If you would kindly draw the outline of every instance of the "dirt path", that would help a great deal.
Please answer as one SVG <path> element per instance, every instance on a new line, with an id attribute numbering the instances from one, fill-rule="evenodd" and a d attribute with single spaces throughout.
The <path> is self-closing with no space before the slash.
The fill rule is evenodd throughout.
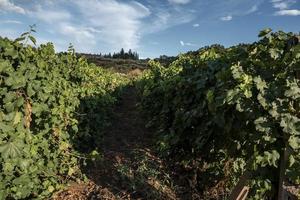
<path id="1" fill-rule="evenodd" d="M 137 107 L 138 102 L 137 97 L 136 90 L 132 87 L 125 90 L 122 96 L 120 103 L 115 109 L 111 127 L 107 127 L 103 141 L 102 149 L 104 153 L 104 158 L 102 163 L 100 161 L 101 167 L 98 166 L 87 173 L 91 175 L 88 177 L 96 183 L 96 184 L 106 188 L 118 199 L 176 199 L 174 192 L 169 188 L 167 184 L 163 182 L 165 178 L 163 173 L 164 169 L 163 162 L 154 156 L 152 148 L 152 135 L 150 131 L 145 128 L 145 122 L 141 113 Z"/>
<path id="2" fill-rule="evenodd" d="M 81 185 L 75 184 L 58 196 L 62 199 L 128 199 L 179 199 L 176 195 L 175 191 L 181 190 L 173 182 L 170 173 L 162 160 L 155 156 L 152 140 L 153 136 L 152 132 L 145 127 L 145 121 L 137 106 L 138 101 L 135 87 L 128 87 L 124 92 L 121 97 L 119 104 L 115 107 L 111 124 L 106 130 L 103 140 L 103 144 L 100 148 L 103 152 L 103 159 L 88 167 L 85 173 L 91 182 Z"/>

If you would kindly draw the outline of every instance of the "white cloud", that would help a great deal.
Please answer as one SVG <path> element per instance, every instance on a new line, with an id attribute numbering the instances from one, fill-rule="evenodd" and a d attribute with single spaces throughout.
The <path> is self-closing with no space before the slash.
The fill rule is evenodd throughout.
<path id="1" fill-rule="evenodd" d="M 0 24 L 23 24 L 21 21 L 13 20 L 0 20 Z"/>
<path id="2" fill-rule="evenodd" d="M 94 36 L 88 29 L 75 27 L 71 25 L 67 24 L 61 24 L 60 27 L 60 33 L 64 34 L 62 35 L 70 36 L 75 38 L 77 42 L 79 42 L 86 39 L 89 40 L 93 40 L 94 38 Z"/>
<path id="3" fill-rule="evenodd" d="M 101 41 L 109 44 L 112 48 L 111 50 L 118 50 L 122 47 L 126 49 L 137 49 L 139 46 L 139 42 L 141 35 L 141 30 L 143 26 L 142 20 L 151 14 L 150 10 L 143 5 L 137 2 L 123 3 L 113 0 L 98 0 L 82 1 L 76 0 L 75 2 L 85 20 L 85 23 L 92 27 L 97 27 L 98 32 L 97 38 Z"/>
<path id="4" fill-rule="evenodd" d="M 71 18 L 71 14 L 65 10 L 55 10 L 47 8 L 43 8 L 39 5 L 40 6 L 37 6 L 35 10 L 30 12 L 29 13 L 29 14 L 31 17 L 36 18 L 45 22 L 50 23 L 60 23 L 60 22 L 69 20 Z"/>
<path id="5" fill-rule="evenodd" d="M 296 9 L 290 9 L 292 5 L 296 3 L 296 0 L 271 0 L 270 2 L 272 3 L 274 8 L 278 9 L 275 13 L 274 15 L 279 16 L 299 16 L 300 14 L 300 10 Z"/>
<path id="6" fill-rule="evenodd" d="M 198 46 L 196 44 L 190 43 L 185 43 L 186 46 Z"/>
<path id="7" fill-rule="evenodd" d="M 255 5 L 251 7 L 246 13 L 246 14 L 250 14 L 256 12 L 258 9 L 258 5 Z"/>
<path id="8" fill-rule="evenodd" d="M 212 15 L 214 15 L 214 19 L 215 19 L 223 21 L 230 21 L 236 18 L 249 15 L 254 13 L 258 11 L 263 1 L 264 0 L 246 0 L 240 1 L 234 0 L 230 0 L 228 1 L 224 1 L 213 10 L 215 10 Z"/>
<path id="9" fill-rule="evenodd" d="M 294 9 L 292 10 L 281 10 L 276 12 L 275 15 L 280 16 L 300 16 L 300 10 Z"/>
<path id="10" fill-rule="evenodd" d="M 168 0 L 169 3 L 174 4 L 186 4 L 190 2 L 190 0 Z"/>
<path id="11" fill-rule="evenodd" d="M 221 16 L 220 20 L 225 21 L 230 21 L 234 18 L 230 15 L 222 17 Z"/>
<path id="12" fill-rule="evenodd" d="M 69 24 L 63 23 L 60 24 L 59 32 L 69 38 L 72 38 L 73 43 L 76 49 L 80 49 L 80 51 L 85 52 L 83 51 L 87 52 L 93 47 L 97 44 L 95 36 L 93 33 L 97 31 L 92 28 L 78 27 Z"/>
<path id="13" fill-rule="evenodd" d="M 180 41 L 180 45 L 183 46 L 196 46 L 198 45 L 188 42 Z"/>
<path id="14" fill-rule="evenodd" d="M 210 15 L 214 15 L 215 18 L 219 18 L 220 20 L 220 17 L 229 15 L 234 18 L 235 17 L 239 17 L 248 15 L 258 11 L 260 7 L 264 2 L 265 1 L 271 1 L 269 0 L 241 0 L 243 1 L 237 0 L 228 0 L 226 1 L 217 1 L 219 2 L 215 4 L 213 10 Z"/>
<path id="15" fill-rule="evenodd" d="M 193 27 L 199 27 L 200 25 L 196 23 L 197 24 L 193 24 Z"/>
<path id="16" fill-rule="evenodd" d="M 10 0 L 0 0 L 0 6 L 2 2 L 20 2 L 11 5 L 22 8 L 27 17 L 29 17 L 33 23 L 36 23 L 38 28 L 42 27 L 45 34 L 43 38 L 49 38 L 55 45 L 67 48 L 70 41 L 78 51 L 94 52 L 105 51 L 103 52 L 115 51 L 119 51 L 120 48 L 137 50 L 139 51 L 141 38 L 145 35 L 161 31 L 180 24 L 189 23 L 198 15 L 190 9 L 180 6 L 170 6 L 167 4 L 163 5 L 157 2 L 149 2 L 146 6 L 134 0 L 130 1 L 110 0 L 92 0 L 86 1 L 78 0 L 68 1 L 64 0 L 60 1 L 51 0 L 45 1 L 35 0 L 24 3 L 20 0 L 16 1 Z M 186 4 L 192 0 L 170 0 L 170 3 L 177 4 Z M 10 21 L 9 23 L 18 23 Z M 4 21 L 0 23 L 8 23 Z M 186 45 L 190 45 L 188 42 Z"/>
<path id="17" fill-rule="evenodd" d="M 272 3 L 274 8 L 281 10 L 288 10 L 292 5 L 296 3 L 296 0 L 271 0 L 271 4 Z"/>
<path id="18" fill-rule="evenodd" d="M 171 26 L 172 26 L 172 22 L 170 21 L 172 18 L 172 14 L 170 13 L 166 10 L 160 10 L 162 11 L 157 11 L 157 12 L 152 14 L 152 19 L 151 26 L 147 25 L 143 28 L 143 32 L 147 34 L 148 33 L 152 33 L 157 32 L 161 30 L 164 30 Z"/>
<path id="19" fill-rule="evenodd" d="M 21 14 L 25 14 L 25 12 L 26 14 L 25 9 L 21 8 L 23 7 L 17 6 L 15 4 L 8 0 L 0 0 L 0 11 L 6 11 L 19 13 Z"/>
<path id="20" fill-rule="evenodd" d="M 288 3 L 286 2 L 277 2 L 279 3 L 274 3 L 273 6 L 275 8 L 277 8 L 281 10 L 286 9 L 289 7 Z"/>
<path id="21" fill-rule="evenodd" d="M 143 34 L 148 34 L 157 32 L 168 29 L 168 28 L 182 24 L 189 23 L 194 20 L 195 20 L 196 15 L 193 11 L 189 10 L 186 10 L 182 8 L 178 7 L 175 10 L 169 7 L 165 9 L 158 8 L 154 8 L 154 10 L 150 17 L 150 22 L 144 23 L 143 29 L 142 30 Z"/>
<path id="22" fill-rule="evenodd" d="M 85 30 L 90 32 L 91 33 L 102 33 L 102 31 L 94 28 L 92 27 L 87 27 L 83 29 L 85 29 Z"/>

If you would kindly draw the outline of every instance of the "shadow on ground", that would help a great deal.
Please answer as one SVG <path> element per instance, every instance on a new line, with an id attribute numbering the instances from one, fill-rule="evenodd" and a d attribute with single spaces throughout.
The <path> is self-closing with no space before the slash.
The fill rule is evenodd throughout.
<path id="1" fill-rule="evenodd" d="M 121 199 L 156 199 L 196 199 L 189 195 L 193 193 L 179 186 L 173 182 L 175 174 L 174 170 L 168 168 L 165 162 L 158 157 L 155 152 L 153 142 L 154 136 L 153 132 L 145 127 L 146 123 L 138 107 L 138 96 L 135 87 L 127 87 L 123 91 L 119 101 L 113 110 L 109 126 L 103 130 L 97 130 L 97 123 L 103 123 L 104 119 L 97 115 L 97 110 L 87 113 L 89 116 L 83 116 L 84 121 L 82 122 L 87 130 L 79 130 L 85 134 L 95 134 L 91 137 L 87 137 L 83 135 L 79 148 L 84 153 L 95 147 L 92 145 L 97 145 L 102 155 L 101 159 L 93 162 L 89 162 L 87 166 L 83 166 L 82 170 L 89 180 L 87 183 L 79 184 L 75 183 L 62 192 L 58 193 L 54 199 L 74 200 L 72 199 L 81 200 L 104 199 L 108 200 Z M 95 102 L 100 103 L 92 99 L 88 99 L 88 103 L 83 104 L 94 106 Z M 185 179 L 183 186 L 188 184 Z M 94 119 L 90 121 L 86 121 L 86 119 Z M 94 138 L 97 135 L 102 138 Z"/>
<path id="2" fill-rule="evenodd" d="M 145 123 L 141 114 L 137 108 L 138 101 L 136 91 L 133 87 L 128 87 L 124 92 L 119 103 L 114 110 L 113 114 L 112 125 L 107 128 L 103 139 L 103 143 L 100 148 L 103 152 L 103 159 L 92 164 L 86 169 L 86 174 L 96 185 L 100 185 L 111 193 L 111 199 L 177 199 L 171 180 L 170 176 L 167 172 L 163 162 L 159 158 L 155 156 L 152 144 L 152 135 L 151 131 L 145 128 Z"/>

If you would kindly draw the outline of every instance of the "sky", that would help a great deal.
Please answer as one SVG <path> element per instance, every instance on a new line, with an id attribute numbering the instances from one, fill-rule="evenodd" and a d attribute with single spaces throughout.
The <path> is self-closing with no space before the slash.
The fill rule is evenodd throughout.
<path id="1" fill-rule="evenodd" d="M 300 29 L 300 0 L 0 0 L 0 36 L 13 39 L 29 29 L 29 25 L 36 25 L 36 31 L 35 36 L 39 44 L 53 42 L 57 51 L 66 51 L 71 42 L 77 52 L 88 53 L 105 53 L 119 51 L 122 47 L 126 50 L 131 49 L 138 52 L 142 58 L 153 58 L 162 55 L 175 55 L 191 50 L 196 50 L 206 45 L 217 44 L 228 46 L 243 43 L 256 42 L 259 31 L 265 28 L 271 28 L 276 31 L 280 30 L 299 33 Z"/>

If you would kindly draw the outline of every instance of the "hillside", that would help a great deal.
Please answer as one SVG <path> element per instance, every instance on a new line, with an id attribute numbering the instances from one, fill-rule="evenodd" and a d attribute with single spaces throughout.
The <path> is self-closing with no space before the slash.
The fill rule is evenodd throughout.
<path id="1" fill-rule="evenodd" d="M 98 66 L 100 66 L 106 69 L 109 69 L 113 71 L 123 73 L 127 73 L 133 70 L 135 70 L 137 69 L 142 71 L 148 68 L 148 60 L 136 60 L 130 59 L 110 58 L 106 58 L 90 54 L 79 54 L 79 56 L 81 56 L 85 57 L 88 61 L 90 63 L 92 63 Z"/>

